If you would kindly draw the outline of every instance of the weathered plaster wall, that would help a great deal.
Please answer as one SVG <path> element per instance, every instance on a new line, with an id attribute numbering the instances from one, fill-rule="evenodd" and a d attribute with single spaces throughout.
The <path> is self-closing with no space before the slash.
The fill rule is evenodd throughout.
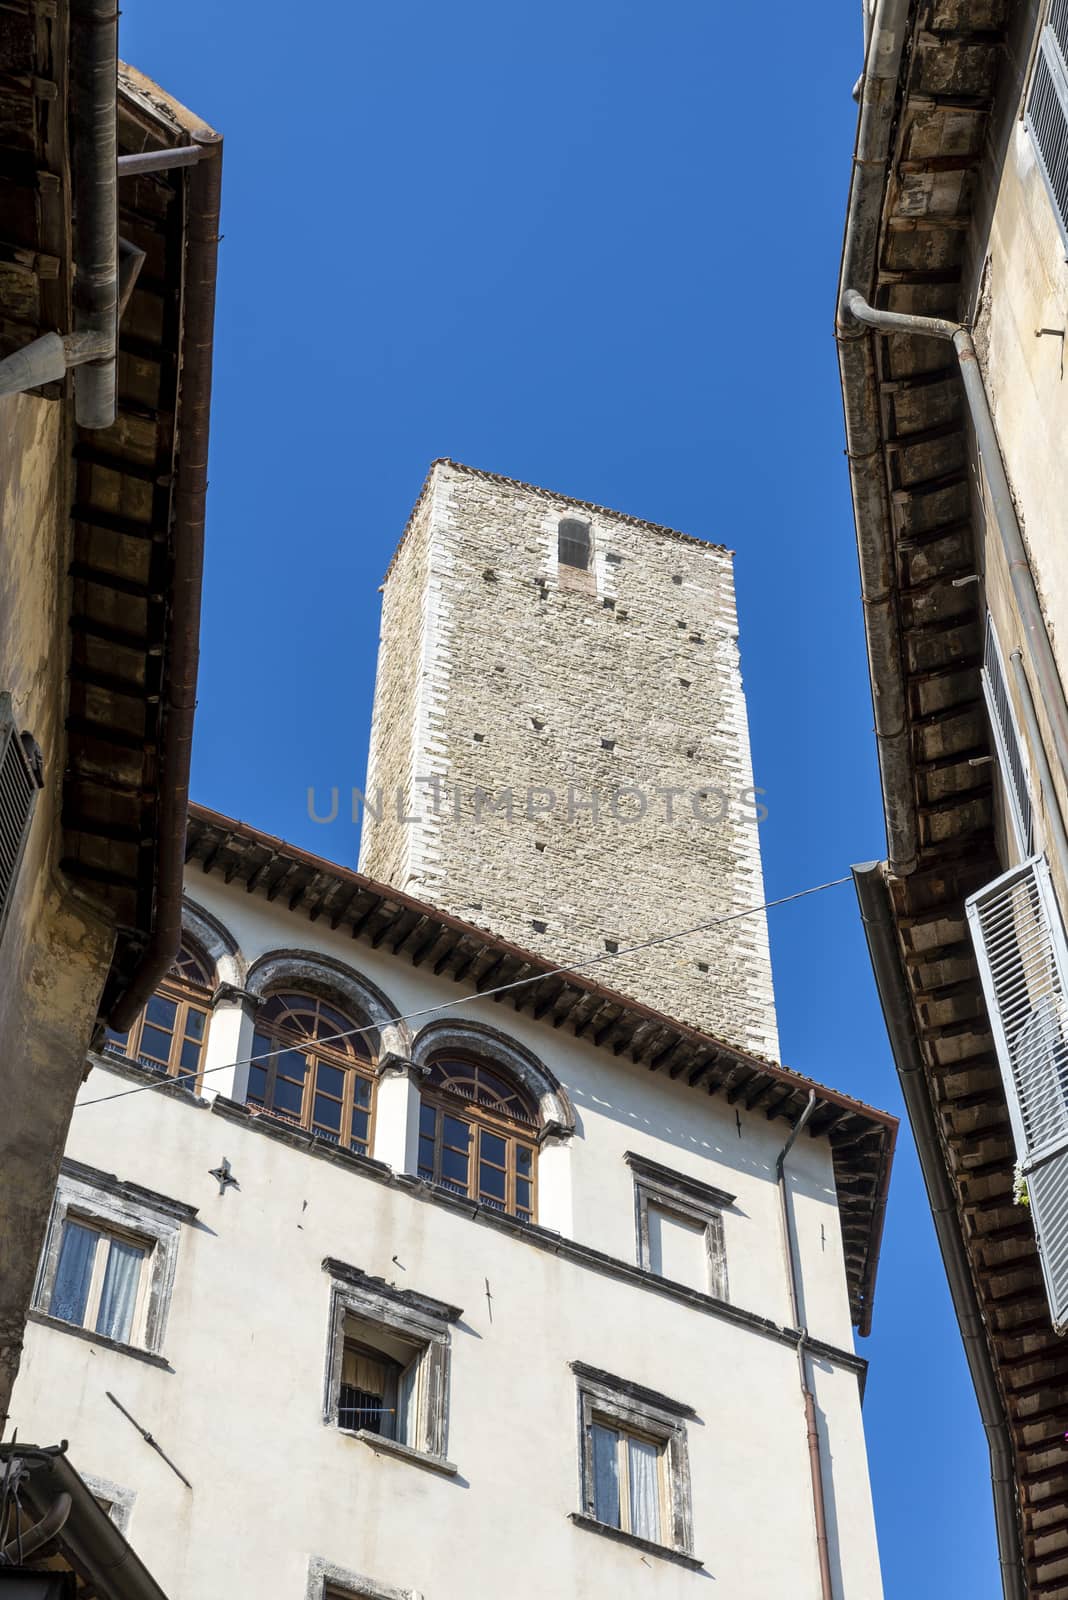
<path id="1" fill-rule="evenodd" d="M 369 792 L 382 788 L 382 816 L 366 816 L 360 868 L 562 962 L 644 938 L 760 905 L 764 897 L 729 552 L 610 514 L 589 512 L 531 489 L 439 464 L 386 585 Z M 756 914 L 677 943 L 600 964 L 602 981 L 765 1056 L 778 1056 L 765 916 Z M 556 567 L 559 518 L 578 514 L 591 522 L 595 558 L 589 576 Z M 475 799 L 477 790 L 496 797 L 510 790 L 512 808 Z"/>
<path id="2" fill-rule="evenodd" d="M 1065 246 L 1027 129 L 1019 119 L 1008 130 L 1004 161 L 993 204 L 989 232 L 978 258 L 984 263 L 975 306 L 975 336 L 1005 464 L 1061 679 L 1068 682 L 1068 560 L 1065 553 L 1068 498 L 1068 386 L 1065 345 L 1068 340 L 1068 264 Z M 982 481 L 983 562 L 987 599 L 1001 642 L 1020 727 L 1024 731 L 1010 659 L 1011 652 L 1020 649 L 1034 693 L 1036 683 L 995 519 Z M 1062 814 L 1068 815 L 1068 778 L 1050 754 Z M 1034 694 L 1047 752 L 1054 748 L 1039 694 Z M 1065 330 L 1065 339 L 1037 332 L 1042 328 Z M 1068 904 L 1068 883 L 1059 882 L 1062 906 Z M 1043 817 L 1043 842 L 1050 837 Z"/>
<path id="3" fill-rule="evenodd" d="M 45 777 L 0 949 L 0 1099 L 4 1116 L 0 1184 L 0 1417 L 5 1413 L 21 1345 L 22 1331 L 70 1114 L 111 953 L 114 933 L 68 887 L 57 870 L 64 747 L 64 686 L 67 658 L 66 610 L 68 547 L 67 445 L 63 407 L 29 396 L 0 399 L 0 588 L 0 690 L 11 693 L 17 726 L 33 735 L 43 751 Z"/>
<path id="4" fill-rule="evenodd" d="M 301 1596 L 313 1557 L 434 1600 L 467 1600 L 517 1582 L 532 1600 L 565 1594 L 682 1597 L 712 1578 L 724 1600 L 818 1600 L 809 1471 L 795 1353 L 790 1346 L 480 1224 L 461 1212 L 280 1143 L 188 1100 L 148 1091 L 76 1111 L 67 1152 L 76 1160 L 200 1208 L 197 1223 L 183 1226 L 164 1348 L 170 1371 L 44 1325 L 31 1326 L 13 1414 L 23 1437 L 69 1437 L 75 1466 L 136 1493 L 128 1535 L 172 1600 L 226 1591 Z M 560 1080 L 577 1115 L 563 1170 L 541 1181 L 565 1186 L 573 1202 L 562 1232 L 630 1263 L 636 1259 L 633 1177 L 623 1155 L 630 1149 L 737 1194 L 725 1232 L 732 1303 L 782 1322 L 787 1316 L 785 1269 L 773 1166 L 785 1129 L 603 1055 L 592 1046 L 469 995 L 459 1007 L 457 985 L 199 873 L 190 893 L 231 934 L 246 968 L 274 949 L 297 950 L 351 967 L 403 1013 L 441 1003 L 443 1016 L 489 1022 L 537 1056 Z M 324 1425 L 321 1412 L 330 1300 L 325 1256 L 464 1308 L 453 1334 L 447 1453 L 459 1472 L 451 1479 L 374 1451 Z M 688 1427 L 696 1549 L 705 1577 L 574 1527 L 568 1515 L 579 1508 L 573 1360 L 583 1361 L 691 1404 L 699 1415 Z M 842 1600 L 879 1600 L 881 1589 L 856 1377 L 824 1358 L 813 1371 L 826 1454 L 831 1531 Z M 801 1139 L 791 1168 L 806 1316 L 813 1336 L 851 1348 L 829 1152 L 824 1141 Z M 110 1389 L 194 1484 L 190 1493 L 105 1397 Z M 132 1086 L 128 1079 L 97 1068 L 80 1095 L 85 1101 Z M 232 1036 L 210 1034 L 207 1067 L 228 1067 Z M 240 1186 L 221 1196 L 210 1172 L 226 1155 Z"/>

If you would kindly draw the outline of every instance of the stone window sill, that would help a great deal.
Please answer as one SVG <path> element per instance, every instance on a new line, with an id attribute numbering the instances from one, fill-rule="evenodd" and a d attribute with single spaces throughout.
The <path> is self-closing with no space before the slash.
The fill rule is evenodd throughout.
<path id="1" fill-rule="evenodd" d="M 384 1453 L 446 1476 L 456 1476 L 459 1468 L 447 1459 L 416 1449 L 367 1429 L 354 1430 L 339 1428 L 340 1433 L 362 1442 L 377 1453 Z"/>
<path id="2" fill-rule="evenodd" d="M 33 1323 L 62 1332 L 108 1350 L 130 1357 L 166 1371 L 174 1371 L 166 1357 L 128 1344 L 100 1334 L 95 1331 L 53 1316 L 38 1309 L 31 1309 L 28 1314 L 28 1320 Z"/>
<path id="3" fill-rule="evenodd" d="M 569 1518 L 575 1525 L 641 1551 L 673 1562 L 694 1571 L 703 1570 L 703 1561 L 688 1553 L 641 1537 L 604 1523 L 589 1515 L 573 1512 Z"/>

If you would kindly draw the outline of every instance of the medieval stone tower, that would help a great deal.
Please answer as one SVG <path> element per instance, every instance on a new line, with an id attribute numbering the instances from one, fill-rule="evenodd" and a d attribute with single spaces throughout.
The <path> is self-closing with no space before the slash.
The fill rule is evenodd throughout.
<path id="1" fill-rule="evenodd" d="M 591 977 L 755 1053 L 778 1058 L 766 919 L 761 913 L 626 957 L 613 952 L 661 934 L 761 905 L 764 897 L 746 713 L 740 675 L 731 553 L 688 535 L 446 460 L 433 465 L 386 576 L 360 869 L 562 964 L 600 953 Z"/>

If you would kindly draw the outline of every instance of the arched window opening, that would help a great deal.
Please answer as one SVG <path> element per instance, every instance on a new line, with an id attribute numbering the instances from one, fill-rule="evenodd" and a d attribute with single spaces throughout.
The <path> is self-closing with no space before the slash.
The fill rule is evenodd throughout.
<path id="1" fill-rule="evenodd" d="M 558 559 L 560 563 L 584 571 L 589 570 L 591 550 L 590 525 L 580 519 L 568 517 L 560 520 L 558 527 Z"/>
<path id="2" fill-rule="evenodd" d="M 184 1087 L 195 1088 L 201 1071 L 209 1024 L 214 973 L 205 958 L 189 942 L 183 942 L 175 962 L 157 991 L 149 999 L 144 1010 L 125 1034 L 106 1029 L 104 1053 L 124 1057 L 152 1070 L 181 1078 Z"/>
<path id="3" fill-rule="evenodd" d="M 373 1060 L 364 1034 L 352 1031 L 364 1026 L 359 1020 L 314 995 L 286 992 L 270 995 L 257 1015 L 246 1103 L 331 1142 L 367 1154 L 370 1147 L 373 1091 Z"/>
<path id="4" fill-rule="evenodd" d="M 532 1222 L 535 1212 L 537 1106 L 527 1093 L 480 1060 L 449 1055 L 433 1059 L 421 1096 L 418 1176 L 493 1208 Z"/>

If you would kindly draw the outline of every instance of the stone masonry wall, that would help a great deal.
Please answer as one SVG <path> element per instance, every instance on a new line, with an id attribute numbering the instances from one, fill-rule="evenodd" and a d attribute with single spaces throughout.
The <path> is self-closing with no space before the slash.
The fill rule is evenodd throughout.
<path id="1" fill-rule="evenodd" d="M 763 912 L 627 957 L 612 949 L 760 905 L 764 898 L 746 714 L 739 669 L 731 555 L 721 548 L 451 463 L 436 463 L 387 578 L 367 794 L 381 816 L 365 815 L 360 869 L 561 963 L 600 954 L 594 978 L 740 1046 L 777 1059 L 778 1050 L 766 923 Z M 557 565 L 557 527 L 562 516 L 577 516 L 591 525 L 594 553 L 589 574 Z"/>

